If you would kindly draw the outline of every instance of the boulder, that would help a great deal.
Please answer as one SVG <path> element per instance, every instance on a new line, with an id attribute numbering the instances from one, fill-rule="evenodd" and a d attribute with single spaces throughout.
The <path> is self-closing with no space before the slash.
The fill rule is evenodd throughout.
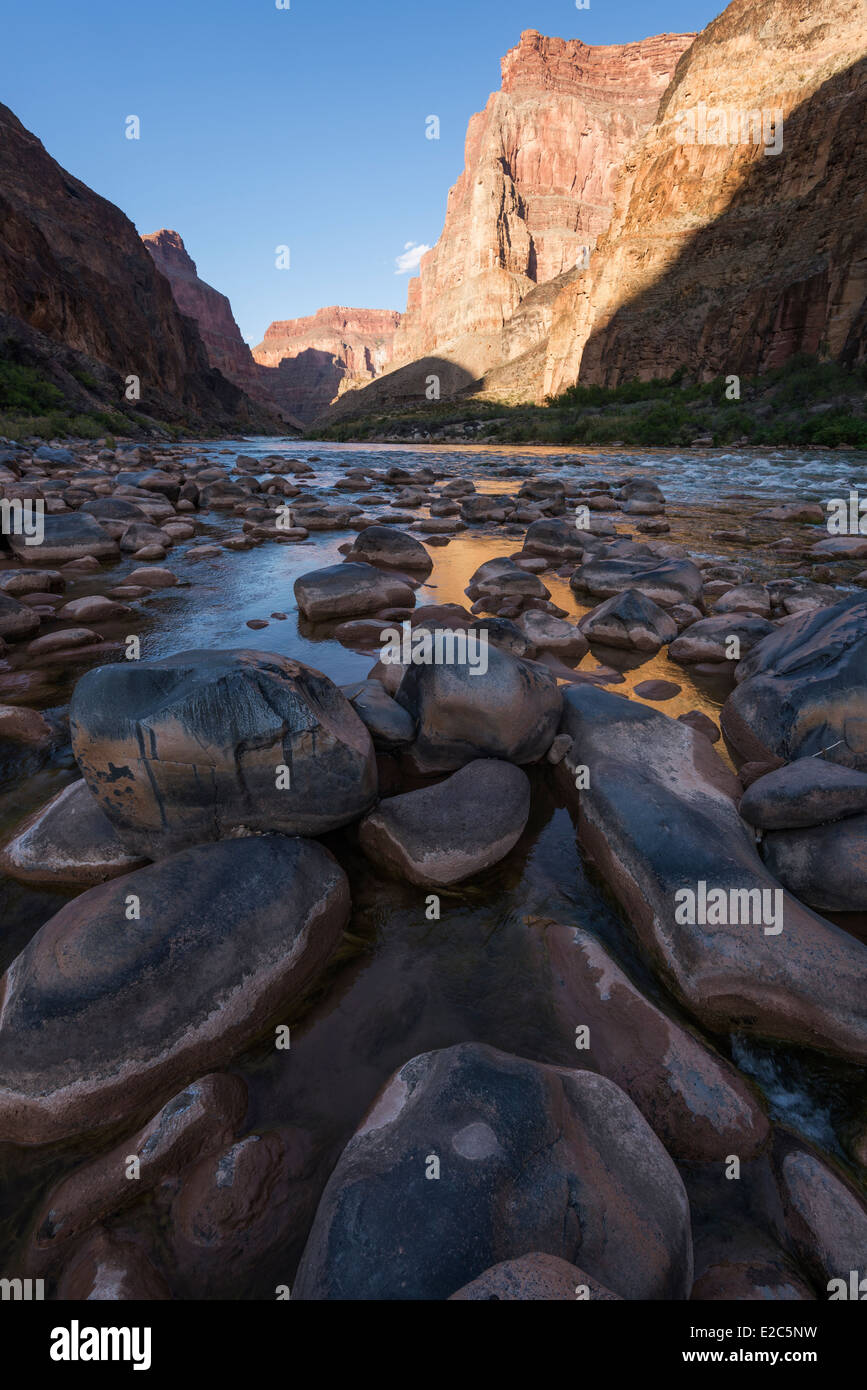
<path id="1" fill-rule="evenodd" d="M 119 554 L 117 542 L 109 536 L 96 518 L 81 512 L 44 516 L 44 534 L 41 543 L 28 545 L 23 535 L 9 535 L 8 542 L 17 558 L 27 564 L 52 565 L 89 557 L 99 559 L 117 559 Z"/>
<path id="2" fill-rule="evenodd" d="M 863 1202 L 843 1179 L 815 1154 L 791 1137 L 780 1135 L 775 1146 L 774 1158 L 776 1174 L 789 1238 L 800 1261 L 821 1287 L 829 1293 L 828 1282 L 834 1279 L 843 1280 L 850 1298 L 850 1273 L 857 1270 L 858 1280 L 865 1278 L 865 1253 L 867 1249 L 867 1211 Z"/>
<path id="3" fill-rule="evenodd" d="M 766 833 L 762 842 L 762 854 L 767 867 L 791 893 L 817 910 L 838 913 L 867 911 L 867 814 L 857 814 L 835 823 L 797 829 L 777 830 Z"/>
<path id="4" fill-rule="evenodd" d="M 322 673 L 278 655 L 241 650 L 191 651 L 154 661 L 122 662 L 88 671 L 76 684 L 69 710 L 72 747 L 88 786 L 128 850 L 154 859 L 187 846 L 237 833 L 274 830 L 287 834 L 319 834 L 356 819 L 372 806 L 377 786 L 374 750 L 367 729 L 337 687 Z"/>
<path id="5" fill-rule="evenodd" d="M 415 1057 L 400 1068 L 382 1090 L 340 1158 L 325 1188 L 296 1278 L 292 1300 L 443 1300 L 496 1265 L 537 1250 L 577 1265 L 595 1281 L 623 1299 L 685 1299 L 693 1281 L 688 1199 L 673 1163 L 632 1102 L 614 1084 L 592 1073 L 531 1062 L 478 1044 L 464 1044 Z M 439 1179 L 434 1183 L 425 1177 L 432 1156 L 439 1161 Z"/>
<path id="6" fill-rule="evenodd" d="M 413 607 L 415 602 L 414 591 L 405 581 L 368 564 L 344 563 L 306 573 L 295 580 L 294 591 L 299 610 L 304 617 L 313 622 L 352 617 L 373 613 L 389 607 Z"/>
<path id="7" fill-rule="evenodd" d="M 716 614 L 743 612 L 750 613 L 763 618 L 769 618 L 771 611 L 771 596 L 766 586 L 758 583 L 739 584 L 729 589 L 716 600 L 715 607 Z"/>
<path id="8" fill-rule="evenodd" d="M 530 783 L 525 774 L 512 764 L 492 759 L 481 759 L 471 762 L 438 784 L 386 799 L 359 824 L 359 844 L 371 860 L 384 871 L 418 884 L 437 887 L 463 881 L 500 861 L 512 849 L 525 828 L 530 809 Z"/>
<path id="9" fill-rule="evenodd" d="M 558 1257 L 540 1253 L 532 1253 L 494 1266 L 450 1296 L 450 1301 L 549 1301 L 560 1300 L 575 1301 L 577 1297 L 586 1300 L 619 1301 L 618 1297 L 579 1268 Z"/>
<path id="10" fill-rule="evenodd" d="M 594 935 L 579 928 L 545 920 L 533 924 L 545 954 L 556 1011 L 566 1035 L 574 1041 L 576 1028 L 586 1025 L 588 1048 L 577 1051 L 577 1062 L 611 1079 L 631 1098 L 676 1162 L 718 1163 L 734 1152 L 744 1160 L 755 1157 L 769 1142 L 770 1126 L 757 1094 L 731 1064 L 641 993 Z"/>
<path id="11" fill-rule="evenodd" d="M 0 741 L 4 740 L 33 747 L 47 746 L 55 739 L 55 733 L 53 727 L 40 711 L 20 706 L 0 705 Z"/>
<path id="12" fill-rule="evenodd" d="M 0 591 L 0 638 L 11 640 L 20 640 L 30 637 L 39 629 L 41 620 L 39 614 L 32 608 L 5 592 Z"/>
<path id="13" fill-rule="evenodd" d="M 395 698 L 415 719 L 419 733 L 412 748 L 412 759 L 419 772 L 453 771 L 478 758 L 493 757 L 523 765 L 543 758 L 557 731 L 561 708 L 561 694 L 554 677 L 541 668 L 519 660 L 492 644 L 486 644 L 487 670 L 465 664 L 424 663 L 406 668 Z"/>
<path id="14" fill-rule="evenodd" d="M 373 525 L 366 528 L 357 538 L 347 556 L 348 563 L 357 561 L 371 565 L 391 567 L 429 574 L 433 566 L 431 558 L 424 546 L 413 536 L 407 534 L 394 527 Z"/>
<path id="15" fill-rule="evenodd" d="M 139 1242 L 109 1233 L 98 1227 L 76 1251 L 70 1263 L 64 1270 L 57 1286 L 57 1299 L 64 1302 L 99 1301 L 132 1301 L 136 1302 L 170 1300 L 173 1295 L 162 1275 L 155 1269 Z"/>
<path id="16" fill-rule="evenodd" d="M 50 1143 L 123 1122 L 148 1106 L 158 1105 L 206 1071 L 219 1068 L 259 1035 L 272 1018 L 305 993 L 337 947 L 351 911 L 346 877 L 330 854 L 317 843 L 278 835 L 260 835 L 199 846 L 79 895 L 43 925 L 0 980 L 0 1131 L 8 1142 L 25 1145 Z"/>
<path id="17" fill-rule="evenodd" d="M 580 619 L 578 626 L 588 641 L 616 648 L 653 653 L 678 636 L 677 623 L 655 602 L 637 590 L 627 590 L 607 600 Z"/>
<path id="18" fill-rule="evenodd" d="M 660 712 L 592 686 L 574 686 L 565 691 L 562 730 L 573 738 L 572 748 L 556 771 L 571 807 L 577 807 L 579 839 L 626 910 L 640 948 L 681 1004 L 706 1027 L 716 1032 L 740 1031 L 802 1044 L 861 1062 L 867 1058 L 867 1008 L 863 988 L 867 949 L 852 936 L 818 916 L 786 893 L 760 860 L 752 835 L 734 808 L 741 787 L 703 735 Z M 701 885 L 725 896 L 725 911 L 700 909 Z M 575 793 L 576 768 L 586 767 L 587 788 Z"/>
<path id="19" fill-rule="evenodd" d="M 585 635 L 572 623 L 544 612 L 532 609 L 521 613 L 516 625 L 526 638 L 531 649 L 536 652 L 546 651 L 553 653 L 567 665 L 576 666 L 589 650 L 589 644 Z"/>
<path id="20" fill-rule="evenodd" d="M 703 588 L 701 571 L 689 560 L 676 558 L 621 558 L 598 555 L 586 560 L 570 579 L 570 586 L 578 593 L 586 593 L 605 598 L 631 590 L 637 590 L 663 608 L 685 603 L 701 605 Z"/>
<path id="21" fill-rule="evenodd" d="M 573 560 L 577 562 L 581 560 L 583 552 L 582 536 L 575 527 L 574 522 L 554 519 L 540 519 L 529 526 L 525 535 L 522 553 L 529 556 L 547 556 L 554 560 Z"/>
<path id="22" fill-rule="evenodd" d="M 70 784 L 24 821 L 0 850 L 0 871 L 17 880 L 47 887 L 62 886 L 91 886 L 130 872 L 147 862 L 143 857 L 131 854 L 124 848 L 113 826 L 96 803 L 83 779 Z"/>
<path id="23" fill-rule="evenodd" d="M 736 612 L 729 614 L 719 614 L 693 622 L 669 645 L 668 656 L 670 660 L 683 665 L 706 662 L 719 662 L 740 660 L 760 642 L 775 631 L 774 625 L 762 617 Z M 737 650 L 740 655 L 736 658 L 728 657 L 728 650 Z M 732 637 L 737 637 L 737 648 L 729 642 Z"/>
<path id="24" fill-rule="evenodd" d="M 736 686 L 722 709 L 721 724 L 725 739 L 740 760 L 758 762 L 791 761 L 821 753 L 830 762 L 867 772 L 867 597 L 857 593 L 828 608 L 808 612 L 793 619 L 764 639 L 737 665 Z"/>
<path id="25" fill-rule="evenodd" d="M 100 595 L 91 595 L 67 602 L 57 610 L 56 616 L 59 620 L 77 623 L 96 623 L 108 621 L 128 614 L 132 612 L 129 606 Z"/>
<path id="26" fill-rule="evenodd" d="M 797 829 L 814 826 L 867 812 L 867 774 L 815 757 L 800 758 L 753 781 L 745 793 L 739 805 L 739 813 L 749 824 L 766 831 Z"/>
<path id="27" fill-rule="evenodd" d="M 408 712 L 397 703 L 378 680 L 370 679 L 342 688 L 343 692 L 370 732 L 375 748 L 388 752 L 397 751 L 409 746 L 415 738 L 415 724 Z"/>

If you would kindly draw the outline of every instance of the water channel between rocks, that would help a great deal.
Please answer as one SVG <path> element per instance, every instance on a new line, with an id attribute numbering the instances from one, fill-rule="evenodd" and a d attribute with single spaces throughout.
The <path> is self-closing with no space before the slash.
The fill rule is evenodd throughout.
<path id="1" fill-rule="evenodd" d="M 534 948 L 534 922 L 547 918 L 573 923 L 600 937 L 644 992 L 684 1019 L 633 949 L 628 926 L 602 884 L 578 853 L 574 828 L 544 768 L 532 770 L 533 809 L 524 835 L 504 863 L 442 895 L 441 921 L 427 921 L 422 890 L 378 877 L 357 849 L 352 830 L 324 837 L 350 876 L 354 913 L 343 949 L 292 1024 L 291 1049 L 282 1053 L 265 1041 L 235 1063 L 250 1089 L 249 1131 L 290 1124 L 318 1135 L 332 1163 L 385 1079 L 408 1058 L 427 1050 L 473 1039 L 534 1060 L 581 1065 L 553 1017 Z M 349 467 L 431 466 L 436 472 L 473 481 L 478 492 L 515 492 L 525 476 L 622 478 L 637 471 L 657 480 L 667 500 L 668 542 L 686 545 L 693 559 L 739 560 L 766 577 L 800 572 L 790 556 L 761 545 L 746 547 L 711 540 L 711 531 L 740 528 L 753 511 L 783 502 L 824 500 L 860 486 L 867 496 L 867 456 L 844 453 L 723 454 L 718 451 L 581 451 L 544 448 L 332 445 L 266 438 L 191 446 L 190 454 L 232 467 L 236 454 L 314 459 L 315 477 L 297 480 L 331 500 L 354 495 L 330 490 Z M 240 526 L 237 516 L 200 511 L 196 538 L 173 546 L 165 563 L 181 582 L 134 605 L 135 615 L 99 627 L 109 641 L 137 633 L 146 659 L 196 648 L 247 648 L 286 655 L 319 669 L 340 686 L 367 676 L 377 653 L 355 651 L 299 623 L 292 585 L 299 574 L 342 560 L 339 548 L 355 535 L 347 530 L 312 533 L 306 543 L 274 544 L 191 562 L 187 551 Z M 839 1128 L 843 1116 L 867 1112 L 864 1081 L 857 1069 L 790 1048 L 716 1037 L 711 1040 L 758 1083 L 774 1115 L 840 1159 Z M 20 1241 L 42 1193 L 85 1155 L 106 1149 L 110 1136 L 26 1155 L 0 1146 L 0 1248 Z M 432 547 L 433 572 L 416 593 L 416 604 L 468 603 L 464 587 L 483 561 L 520 551 L 525 525 L 461 530 L 447 545 Z M 626 694 L 649 676 L 677 682 L 682 692 L 657 707 L 674 716 L 696 708 L 715 716 L 728 690 L 670 663 L 663 652 L 639 664 L 622 653 L 588 654 L 578 668 L 589 672 L 603 661 L 622 670 L 626 681 L 610 688 Z M 79 774 L 67 749 L 45 765 L 27 753 L 1 767 L 0 830 L 4 833 Z M 91 663 L 29 668 L 14 650 L 0 673 L 0 702 L 56 710 L 65 708 L 75 681 Z M 74 894 L 37 890 L 0 878 L 0 969 L 5 969 L 38 927 Z M 107 592 L 137 564 L 128 557 L 68 583 L 66 599 Z M 574 620 L 592 605 L 578 603 L 566 580 L 549 571 L 543 576 L 552 598 Z M 630 534 L 628 519 L 614 513 L 618 533 Z M 246 626 L 251 618 L 269 621 L 260 631 Z"/>

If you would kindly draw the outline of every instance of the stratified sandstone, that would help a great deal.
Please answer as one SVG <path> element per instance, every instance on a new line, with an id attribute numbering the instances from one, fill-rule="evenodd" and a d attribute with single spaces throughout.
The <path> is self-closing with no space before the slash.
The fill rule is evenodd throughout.
<path id="1" fill-rule="evenodd" d="M 333 306 L 318 310 L 315 315 L 292 320 L 276 321 L 269 326 L 262 342 L 252 352 L 260 370 L 267 369 L 267 389 L 275 404 L 306 422 L 310 422 L 344 391 L 363 386 L 382 374 L 391 361 L 395 336 L 402 317 L 397 311 L 358 309 Z"/>
<path id="2" fill-rule="evenodd" d="M 658 119 L 626 166 L 610 226 L 600 242 L 587 275 L 564 289 L 556 306 L 543 382 L 544 392 L 558 392 L 576 381 L 613 385 L 635 378 L 665 377 L 681 366 L 709 378 L 717 374 L 765 372 L 798 352 L 822 353 L 850 364 L 864 359 L 867 342 L 867 225 L 864 130 L 867 101 L 864 57 L 867 38 L 863 0 L 830 0 L 818 8 L 808 0 L 736 0 L 702 32 L 681 62 L 660 107 Z M 780 153 L 764 153 L 763 144 L 743 143 L 743 119 L 751 112 L 764 113 L 769 146 L 782 137 Z M 696 140 L 702 103 L 705 143 L 678 143 L 689 132 L 686 113 L 694 112 Z M 770 117 L 781 111 L 783 125 L 776 133 Z M 710 143 L 723 133 L 722 109 L 729 143 Z"/>

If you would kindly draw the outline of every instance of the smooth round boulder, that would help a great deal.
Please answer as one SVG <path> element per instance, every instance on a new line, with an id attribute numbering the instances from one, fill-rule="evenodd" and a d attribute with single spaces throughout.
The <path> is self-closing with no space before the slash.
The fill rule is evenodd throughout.
<path id="1" fill-rule="evenodd" d="M 676 621 L 650 598 L 636 590 L 627 590 L 602 603 L 580 619 L 578 626 L 588 641 L 607 646 L 641 652 L 654 653 L 677 637 L 678 629 Z"/>
<path id="2" fill-rule="evenodd" d="M 839 913 L 867 911 L 867 814 L 859 814 L 831 824 L 766 832 L 762 842 L 762 854 L 767 868 L 796 897 L 818 911 Z"/>
<path id="3" fill-rule="evenodd" d="M 155 859 L 191 845 L 237 833 L 274 830 L 287 834 L 321 834 L 362 816 L 374 802 L 377 786 L 375 755 L 368 730 L 337 687 L 318 671 L 280 655 L 244 650 L 187 652 L 154 661 L 122 662 L 88 671 L 76 685 L 70 707 L 72 748 L 89 788 L 128 850 Z"/>
<path id="4" fill-rule="evenodd" d="M 223 1066 L 259 1034 L 274 1016 L 304 994 L 338 945 L 351 911 L 347 879 L 331 855 L 317 843 L 278 835 L 257 835 L 193 848 L 79 895 L 42 926 L 0 981 L 0 1129 L 6 1141 L 22 1145 L 51 1143 L 122 1122 L 148 1106 L 156 1107 L 195 1078 Z"/>
<path id="5" fill-rule="evenodd" d="M 775 631 L 773 624 L 762 617 L 735 611 L 729 614 L 720 613 L 691 623 L 669 646 L 667 654 L 670 660 L 682 665 L 740 660 L 761 641 Z M 738 656 L 729 656 L 730 652 L 736 652 Z"/>
<path id="6" fill-rule="evenodd" d="M 96 623 L 108 621 L 129 614 L 132 610 L 126 604 L 98 595 L 91 595 L 67 602 L 57 610 L 56 617 L 60 620 L 81 623 Z"/>
<path id="7" fill-rule="evenodd" d="M 611 1081 L 586 1071 L 539 1064 L 478 1044 L 465 1044 L 419 1055 L 403 1065 L 386 1084 L 339 1159 L 322 1196 L 293 1289 L 293 1300 L 443 1300 L 496 1265 L 538 1249 L 576 1265 L 612 1292 L 625 1299 L 677 1299 L 689 1296 L 693 1264 L 688 1199 L 674 1164 L 633 1103 Z M 435 1221 L 431 1220 L 432 1183 L 426 1179 L 425 1154 L 439 1158 Z"/>
<path id="8" fill-rule="evenodd" d="M 295 580 L 294 591 L 300 613 L 312 623 L 365 615 L 390 607 L 413 607 L 415 603 L 414 590 L 403 580 L 371 565 L 346 562 L 304 574 Z"/>
<path id="9" fill-rule="evenodd" d="M 867 774 L 817 758 L 799 758 L 794 762 L 772 771 L 752 782 L 739 803 L 739 814 L 750 824 L 765 831 L 796 829 L 818 825 L 867 812 Z"/>
<path id="10" fill-rule="evenodd" d="M 551 652 L 567 665 L 574 666 L 588 653 L 589 645 L 586 636 L 572 623 L 548 613 L 532 609 L 522 612 L 517 621 L 517 627 L 525 636 L 532 649 L 537 652 Z"/>
<path id="11" fill-rule="evenodd" d="M 429 574 L 433 566 L 431 558 L 424 546 L 414 537 L 394 527 L 371 525 L 359 534 L 347 556 L 347 562 L 357 561 L 377 566 L 383 566 Z"/>
<path id="12" fill-rule="evenodd" d="M 26 604 L 5 592 L 0 591 L 0 638 L 11 640 L 19 640 L 29 637 L 39 629 L 41 620 L 39 614 Z"/>
<path id="13" fill-rule="evenodd" d="M 521 765 L 543 758 L 557 731 L 563 701 L 555 678 L 547 671 L 516 658 L 489 642 L 480 653 L 486 660 L 481 664 L 435 662 L 408 666 L 394 697 L 415 719 L 419 732 L 411 751 L 411 759 L 419 772 L 454 771 L 477 758 L 494 757 Z"/>
<path id="14" fill-rule="evenodd" d="M 599 555 L 589 558 L 572 577 L 569 585 L 578 593 L 586 592 L 604 599 L 631 590 L 637 590 L 665 609 L 685 603 L 698 605 L 702 602 L 703 584 L 701 572 L 690 560 L 675 558 L 658 559 L 650 554 L 647 559 Z"/>
<path id="15" fill-rule="evenodd" d="M 7 537 L 8 544 L 19 560 L 26 564 L 53 565 L 89 558 L 97 560 L 118 557 L 118 545 L 94 517 L 80 512 L 69 512 L 55 515 L 45 514 L 43 521 L 43 536 L 38 544 L 28 544 L 26 536 L 13 534 Z"/>
<path id="16" fill-rule="evenodd" d="M 95 801 L 84 780 L 79 780 L 66 787 L 24 821 L 0 850 L 0 871 L 18 880 L 47 887 L 62 886 L 91 886 L 130 872 L 147 862 L 142 856 L 131 854 L 124 848 L 113 826 Z"/>
<path id="17" fill-rule="evenodd" d="M 511 764 L 490 758 L 471 762 L 438 784 L 385 799 L 359 824 L 359 842 L 366 855 L 384 872 L 424 886 L 444 886 L 463 881 L 500 861 L 513 848 L 525 828 L 530 809 L 530 783 L 523 771 Z"/>

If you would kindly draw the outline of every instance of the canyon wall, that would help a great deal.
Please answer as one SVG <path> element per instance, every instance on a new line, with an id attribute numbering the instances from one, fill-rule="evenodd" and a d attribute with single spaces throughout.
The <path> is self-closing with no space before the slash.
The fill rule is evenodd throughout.
<path id="1" fill-rule="evenodd" d="M 195 325 L 178 310 L 166 279 L 155 268 L 132 223 L 121 211 L 62 168 L 7 107 L 0 105 L 0 310 L 7 353 L 23 353 L 30 364 L 50 366 L 62 350 L 68 360 L 77 356 L 83 369 L 94 362 L 102 369 L 93 389 L 100 391 L 100 404 L 123 409 L 126 377 L 139 377 L 142 394 L 135 410 L 158 419 L 182 419 L 227 427 L 259 419 L 260 413 L 237 386 L 211 367 Z"/>
<path id="2" fill-rule="evenodd" d="M 438 243 L 421 261 L 419 277 L 410 284 L 407 311 L 394 347 L 397 365 L 429 355 L 445 355 L 477 376 L 491 363 L 526 352 L 548 328 L 545 317 L 516 322 L 511 333 L 503 331 L 531 290 L 581 266 L 610 222 L 619 170 L 655 118 L 659 102 L 677 63 L 694 36 L 667 34 L 630 44 L 590 47 L 579 41 L 548 38 L 531 29 L 502 60 L 502 87 L 470 121 L 466 142 L 465 168 L 449 195 L 444 228 Z"/>
<path id="3" fill-rule="evenodd" d="M 867 277 L 867 87 L 867 7 L 858 0 L 736 0 L 703 31 L 681 61 L 652 128 L 626 164 L 612 221 L 599 243 L 587 275 L 565 287 L 556 304 L 542 383 L 543 392 L 558 392 L 575 381 L 613 385 L 635 378 L 665 377 L 681 366 L 707 379 L 718 374 L 765 372 L 801 350 L 850 363 L 865 360 Z M 765 113 L 765 127 L 756 144 L 759 127 L 748 113 Z M 777 132 L 773 112 L 783 113 Z"/>
<path id="4" fill-rule="evenodd" d="M 331 305 L 311 316 L 274 322 L 267 329 L 264 339 L 253 351 L 255 362 L 268 371 L 268 389 L 275 403 L 309 423 L 345 391 L 362 387 L 382 374 L 392 360 L 395 336 L 402 318 L 398 311 L 357 309 Z"/>

